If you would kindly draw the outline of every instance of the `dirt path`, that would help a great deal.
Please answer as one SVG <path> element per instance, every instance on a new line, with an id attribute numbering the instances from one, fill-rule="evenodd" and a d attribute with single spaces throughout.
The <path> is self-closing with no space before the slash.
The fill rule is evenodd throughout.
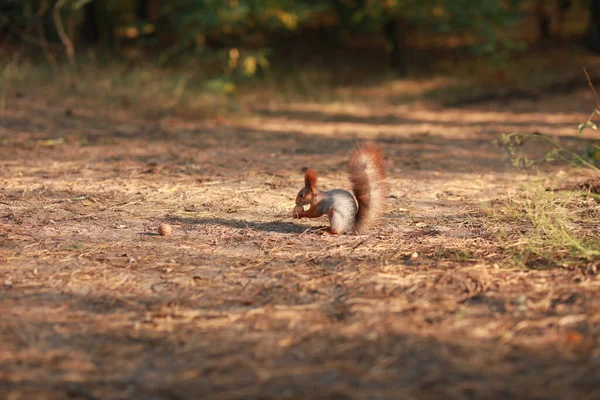
<path id="1" fill-rule="evenodd" d="M 31 96 L 11 99 L 0 114 L 0 391 L 10 399 L 116 399 L 281 398 L 365 399 L 470 398 L 600 399 L 600 283 L 595 275 L 576 268 L 529 270 L 507 268 L 497 238 L 481 207 L 487 201 L 505 198 L 535 177 L 511 168 L 494 142 L 504 131 L 541 132 L 567 138 L 590 109 L 590 97 L 583 91 L 534 103 L 491 104 L 468 108 L 436 110 L 417 105 L 391 107 L 302 105 L 254 107 L 251 116 L 232 120 L 159 118 L 144 119 L 133 113 L 55 102 Z M 345 153 L 356 138 L 378 138 L 387 153 L 391 189 L 390 210 L 380 227 L 369 236 L 319 236 L 312 229 L 326 222 L 289 219 L 294 196 L 302 183 L 301 166 L 318 168 L 324 188 L 349 187 L 344 171 Z M 166 238 L 155 234 L 157 225 L 170 222 L 175 232 Z"/>

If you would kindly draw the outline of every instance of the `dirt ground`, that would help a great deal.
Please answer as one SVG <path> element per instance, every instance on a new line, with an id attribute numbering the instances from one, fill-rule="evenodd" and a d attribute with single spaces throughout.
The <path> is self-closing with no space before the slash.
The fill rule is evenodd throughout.
<path id="1" fill-rule="evenodd" d="M 0 114 L 0 390 L 6 399 L 324 399 L 600 399 L 600 283 L 593 268 L 519 268 L 510 263 L 483 206 L 509 197 L 540 176 L 513 168 L 495 143 L 505 131 L 542 132 L 569 142 L 593 106 L 593 99 L 584 88 L 533 100 L 489 102 L 461 107 L 435 107 L 423 101 L 391 106 L 385 98 L 355 106 L 282 103 L 259 98 L 241 116 L 180 117 L 123 110 L 70 98 L 48 98 L 37 92 L 10 92 Z M 327 222 L 290 219 L 293 200 L 303 181 L 300 169 L 306 165 L 319 170 L 323 188 L 349 187 L 344 167 L 345 154 L 356 139 L 376 139 L 385 148 L 390 186 L 389 209 L 380 225 L 368 235 L 322 236 L 314 231 Z M 171 236 L 156 235 L 157 225 L 167 222 L 174 228 Z"/>

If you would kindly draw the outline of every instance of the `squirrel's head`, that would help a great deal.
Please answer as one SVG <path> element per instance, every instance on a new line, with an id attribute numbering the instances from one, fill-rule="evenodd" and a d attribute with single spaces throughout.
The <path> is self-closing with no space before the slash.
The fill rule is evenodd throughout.
<path id="1" fill-rule="evenodd" d="M 316 183 L 317 179 L 316 174 L 313 170 L 309 169 L 305 169 L 305 186 L 298 193 L 296 199 L 296 205 L 301 205 L 312 204 L 316 194 Z"/>

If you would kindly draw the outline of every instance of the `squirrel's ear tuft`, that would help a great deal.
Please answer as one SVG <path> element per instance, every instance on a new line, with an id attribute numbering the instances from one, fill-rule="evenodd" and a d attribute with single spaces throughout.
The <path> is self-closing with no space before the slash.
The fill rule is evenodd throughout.
<path id="1" fill-rule="evenodd" d="M 308 167 L 305 167 L 301 168 L 301 170 L 304 174 L 309 168 Z"/>
<path id="2" fill-rule="evenodd" d="M 314 170 L 310 169 L 306 169 L 305 174 L 305 187 L 313 194 L 316 190 L 317 176 Z"/>

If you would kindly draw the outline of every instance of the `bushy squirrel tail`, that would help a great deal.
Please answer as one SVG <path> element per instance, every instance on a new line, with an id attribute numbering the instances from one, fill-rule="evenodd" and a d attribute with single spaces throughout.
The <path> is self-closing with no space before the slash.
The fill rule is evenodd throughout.
<path id="1" fill-rule="evenodd" d="M 350 152 L 348 158 L 348 172 L 352 187 L 353 192 L 358 202 L 358 212 L 356 216 L 356 229 L 360 234 L 372 227 L 379 219 L 385 208 L 387 190 L 385 169 L 383 157 L 383 153 L 377 145 L 370 143 L 364 143 L 356 146 Z"/>

